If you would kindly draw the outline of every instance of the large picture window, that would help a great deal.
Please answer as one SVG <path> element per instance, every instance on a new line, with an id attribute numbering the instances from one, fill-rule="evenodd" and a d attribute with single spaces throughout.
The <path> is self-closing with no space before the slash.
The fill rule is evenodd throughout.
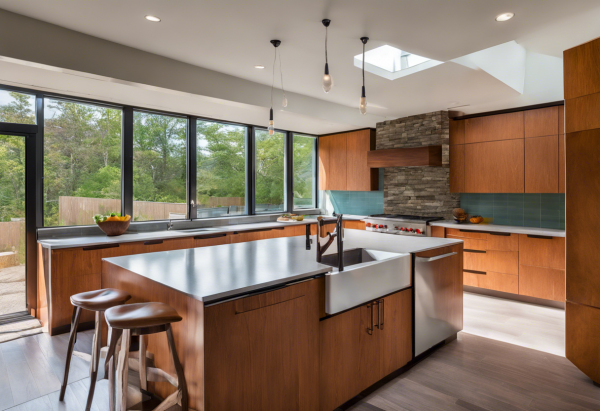
<path id="1" fill-rule="evenodd" d="M 94 223 L 93 215 L 121 211 L 121 144 L 122 110 L 55 99 L 46 98 L 44 103 L 44 226 L 55 226 L 88 225 Z"/>
<path id="2" fill-rule="evenodd" d="M 255 163 L 256 174 L 255 191 L 256 213 L 282 212 L 285 210 L 285 133 L 277 132 L 270 136 L 267 130 L 257 129 L 255 132 Z"/>
<path id="3" fill-rule="evenodd" d="M 315 186 L 315 137 L 308 136 L 297 134 L 293 134 L 293 156 L 294 178 L 293 189 L 294 209 L 304 209 L 315 208 L 314 190 Z"/>
<path id="4" fill-rule="evenodd" d="M 143 221 L 187 218 L 187 173 L 186 169 L 187 149 L 187 118 L 135 111 L 134 116 L 134 141 L 133 164 L 133 221 Z"/>
<path id="5" fill-rule="evenodd" d="M 197 120 L 197 180 L 196 184 L 197 196 L 197 218 L 204 218 L 230 216 L 247 214 L 246 205 L 246 142 L 247 128 L 242 126 L 224 124 L 210 121 Z"/>

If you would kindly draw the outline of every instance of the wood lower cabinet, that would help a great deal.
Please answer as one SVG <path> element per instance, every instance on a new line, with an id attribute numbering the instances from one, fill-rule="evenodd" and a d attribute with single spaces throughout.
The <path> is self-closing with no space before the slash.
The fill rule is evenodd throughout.
<path id="1" fill-rule="evenodd" d="M 509 293 L 518 294 L 519 292 L 519 276 L 501 273 L 497 273 L 489 271 L 478 271 L 465 269 L 463 276 L 464 285 L 482 288 Z"/>
<path id="2" fill-rule="evenodd" d="M 565 300 L 565 270 L 560 270 L 551 268 L 520 265 L 519 274 L 519 294 L 539 298 L 564 302 Z"/>
<path id="3" fill-rule="evenodd" d="M 387 375 L 408 363 L 412 358 L 412 289 L 407 289 L 323 320 L 320 323 L 320 366 L 319 371 L 320 411 L 331 411 L 352 398 Z"/>
<path id="4" fill-rule="evenodd" d="M 491 232 L 487 234 L 486 243 L 487 250 L 508 251 L 519 251 L 519 235 L 512 233 L 499 233 Z"/>
<path id="5" fill-rule="evenodd" d="M 349 229 L 351 229 L 366 230 L 366 226 L 364 221 L 357 221 L 345 220 L 347 221 L 343 221 L 343 227 Z"/>
<path id="6" fill-rule="evenodd" d="M 465 192 L 474 193 L 524 193 L 524 139 L 509 140 L 478 143 L 465 145 Z"/>
<path id="7" fill-rule="evenodd" d="M 519 264 L 524 265 L 546 267 L 562 270 L 565 269 L 565 237 L 553 237 L 519 234 Z"/>
<path id="8" fill-rule="evenodd" d="M 276 411 L 313 411 L 319 408 L 319 285 L 321 278 L 258 295 L 206 307 L 204 313 L 205 384 L 205 410 Z"/>

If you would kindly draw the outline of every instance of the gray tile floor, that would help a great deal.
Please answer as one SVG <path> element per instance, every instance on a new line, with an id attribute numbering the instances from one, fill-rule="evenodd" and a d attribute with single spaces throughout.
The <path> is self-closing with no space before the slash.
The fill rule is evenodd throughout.
<path id="1" fill-rule="evenodd" d="M 24 264 L 19 266 L 9 267 L 0 269 L 0 315 L 13 313 L 26 310 L 25 283 L 25 268 Z"/>

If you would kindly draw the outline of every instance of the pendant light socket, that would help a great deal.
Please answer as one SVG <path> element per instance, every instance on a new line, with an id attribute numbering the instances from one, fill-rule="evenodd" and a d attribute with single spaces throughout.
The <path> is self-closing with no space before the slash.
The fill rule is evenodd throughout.
<path id="1" fill-rule="evenodd" d="M 326 61 L 324 70 L 324 74 L 322 80 L 322 87 L 325 93 L 327 93 L 333 88 L 334 84 L 333 79 L 329 72 L 328 60 L 327 47 L 327 40 L 328 38 L 327 33 L 327 29 L 331 23 L 331 19 L 323 19 L 322 22 L 326 29 L 325 44 L 325 59 Z"/>
<path id="2" fill-rule="evenodd" d="M 329 19 L 324 19 L 323 18 L 322 23 L 325 27 L 329 27 L 329 26 L 331 22 L 331 20 Z"/>
<path id="3" fill-rule="evenodd" d="M 277 48 L 278 47 L 280 46 L 281 42 L 280 40 L 271 40 L 270 42 L 273 46 Z"/>
<path id="4" fill-rule="evenodd" d="M 369 37 L 362 37 L 359 39 L 363 42 L 362 43 L 366 45 L 369 40 Z"/>

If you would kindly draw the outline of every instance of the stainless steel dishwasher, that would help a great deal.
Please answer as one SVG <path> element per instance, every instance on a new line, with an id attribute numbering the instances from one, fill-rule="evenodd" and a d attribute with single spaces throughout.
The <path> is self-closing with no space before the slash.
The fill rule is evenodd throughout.
<path id="1" fill-rule="evenodd" d="M 448 259 L 459 259 L 457 252 L 453 252 L 429 258 L 415 257 L 415 275 L 414 279 L 415 307 L 415 356 L 419 355 L 448 338 L 453 336 L 460 330 L 457 326 L 452 324 L 452 309 L 448 304 L 448 298 L 443 298 L 452 294 L 455 281 L 443 269 L 456 261 Z M 462 282 L 460 286 L 462 291 Z"/>

